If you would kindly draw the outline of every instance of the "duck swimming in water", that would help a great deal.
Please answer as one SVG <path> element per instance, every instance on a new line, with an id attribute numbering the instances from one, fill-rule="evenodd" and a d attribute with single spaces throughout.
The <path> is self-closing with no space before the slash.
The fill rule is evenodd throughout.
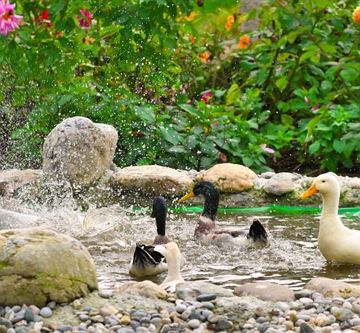
<path id="1" fill-rule="evenodd" d="M 319 249 L 322 254 L 329 262 L 353 264 L 360 264 L 360 231 L 351 229 L 345 226 L 342 222 L 338 214 L 339 201 L 340 195 L 340 185 L 336 175 L 330 172 L 318 176 L 314 179 L 312 184 L 309 189 L 300 196 L 300 199 L 305 199 L 319 192 L 321 195 L 323 203 L 318 236 L 318 243 Z"/>
<path id="2" fill-rule="evenodd" d="M 219 241 L 222 243 L 228 242 L 235 243 L 239 245 L 243 245 L 250 244 L 251 242 L 259 244 L 267 244 L 267 232 L 259 220 L 254 220 L 245 238 L 240 236 L 244 235 L 243 230 L 221 229 L 216 228 L 215 223 L 219 202 L 219 192 L 215 185 L 207 181 L 203 181 L 196 184 L 191 192 L 180 198 L 178 202 L 182 202 L 196 196 L 202 195 L 205 199 L 204 205 L 204 209 L 200 217 L 195 230 L 195 236 L 205 238 L 212 241 Z"/>
<path id="3" fill-rule="evenodd" d="M 180 250 L 175 242 L 170 242 L 164 245 L 159 245 L 155 246 L 155 250 L 161 253 L 165 258 L 168 265 L 168 274 L 166 278 L 160 286 L 166 291 L 171 293 L 175 292 L 177 283 L 185 282 L 180 273 L 180 269 L 182 260 L 182 256 Z"/>
<path id="4" fill-rule="evenodd" d="M 163 255 L 159 252 L 155 250 L 155 246 L 159 244 L 165 244 L 171 241 L 166 235 L 165 232 L 167 212 L 166 200 L 161 196 L 159 196 L 153 199 L 153 208 L 151 216 L 156 219 L 157 233 L 152 245 L 148 245 L 137 243 L 132 260 L 130 264 L 129 273 L 130 274 L 136 277 L 150 276 L 159 274 L 167 270 L 167 264 Z"/>

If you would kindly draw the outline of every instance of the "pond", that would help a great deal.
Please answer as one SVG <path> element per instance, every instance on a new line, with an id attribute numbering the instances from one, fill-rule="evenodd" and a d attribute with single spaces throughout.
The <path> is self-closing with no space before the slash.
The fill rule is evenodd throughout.
<path id="1" fill-rule="evenodd" d="M 186 263 L 182 270 L 182 274 L 185 280 L 203 280 L 228 287 L 232 287 L 242 283 L 259 280 L 265 280 L 290 286 L 293 290 L 300 289 L 311 277 L 322 276 L 354 283 L 360 282 L 360 270 L 355 266 L 331 266 L 327 264 L 317 248 L 317 238 L 319 218 L 317 214 L 301 215 L 264 214 L 260 215 L 218 214 L 218 226 L 236 226 L 246 231 L 254 218 L 258 218 L 262 222 L 269 233 L 269 245 L 263 248 L 227 246 L 223 247 L 202 243 L 192 237 L 199 214 L 169 214 L 167 221 L 167 234 L 177 242 L 186 259 Z M 101 208 L 91 208 L 84 212 L 70 207 L 63 207 L 56 209 L 48 209 L 44 207 L 29 208 L 17 207 L 21 212 L 47 218 L 44 222 L 29 222 L 26 226 L 42 225 L 50 227 L 60 232 L 68 234 L 81 240 L 88 248 L 96 263 L 100 286 L 102 288 L 112 288 L 132 279 L 128 274 L 128 266 L 136 242 L 151 243 L 156 233 L 155 220 L 149 217 L 150 212 L 146 208 L 135 214 L 132 208 L 125 208 L 118 205 Z M 359 230 L 360 217 L 355 215 L 342 215 L 345 225 Z M 10 222 L 0 221 L 0 229 L 22 227 Z M 161 282 L 165 275 L 153 278 L 154 282 Z"/>

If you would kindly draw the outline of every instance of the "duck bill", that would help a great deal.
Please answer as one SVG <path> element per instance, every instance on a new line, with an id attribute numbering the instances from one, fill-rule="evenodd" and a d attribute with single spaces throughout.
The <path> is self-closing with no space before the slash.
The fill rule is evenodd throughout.
<path id="1" fill-rule="evenodd" d="M 319 191 L 317 190 L 315 185 L 313 184 L 302 194 L 301 194 L 299 198 L 301 199 L 305 199 L 310 197 Z"/>
<path id="2" fill-rule="evenodd" d="M 194 194 L 193 192 L 190 192 L 188 193 L 178 200 L 179 204 L 180 203 L 196 196 Z"/>

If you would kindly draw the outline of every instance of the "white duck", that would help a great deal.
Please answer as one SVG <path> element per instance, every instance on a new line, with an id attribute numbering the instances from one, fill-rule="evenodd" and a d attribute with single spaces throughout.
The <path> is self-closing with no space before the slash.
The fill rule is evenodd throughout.
<path id="1" fill-rule="evenodd" d="M 318 245 L 322 254 L 327 260 L 331 262 L 353 264 L 360 264 L 360 231 L 347 228 L 349 227 L 344 226 L 338 214 L 338 210 L 340 194 L 340 186 L 337 177 L 334 173 L 325 173 L 315 178 L 310 188 L 299 197 L 302 199 L 308 198 L 318 192 L 321 194 L 323 203 L 322 212 L 320 219 L 320 224 L 318 238 Z"/>
<path id="2" fill-rule="evenodd" d="M 174 242 L 170 242 L 163 245 L 159 245 L 155 246 L 155 251 L 162 253 L 166 260 L 168 269 L 168 274 L 165 280 L 159 286 L 168 292 L 175 292 L 177 283 L 184 282 L 184 280 L 181 275 L 180 270 L 182 259 L 182 255 L 176 243 Z"/>

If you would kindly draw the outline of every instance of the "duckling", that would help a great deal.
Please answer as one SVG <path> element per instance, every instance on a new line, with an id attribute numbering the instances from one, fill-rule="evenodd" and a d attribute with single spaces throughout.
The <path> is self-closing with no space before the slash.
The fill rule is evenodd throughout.
<path id="1" fill-rule="evenodd" d="M 239 237 L 244 234 L 241 230 L 225 229 L 217 229 L 215 223 L 219 202 L 219 192 L 215 185 L 207 181 L 203 181 L 198 183 L 194 186 L 193 190 L 178 200 L 178 202 L 182 202 L 196 196 L 201 195 L 205 198 L 204 209 L 200 217 L 195 230 L 195 237 L 200 237 L 205 238 L 208 240 L 223 243 L 228 242 L 235 243 L 239 245 L 243 245 L 250 244 L 249 241 L 258 244 L 267 244 L 267 232 L 259 220 L 254 220 L 247 233 L 246 237 Z"/>
<path id="2" fill-rule="evenodd" d="M 130 264 L 129 273 L 130 274 L 136 277 L 150 276 L 159 274 L 167 270 L 167 264 L 163 255 L 159 252 L 155 250 L 155 245 L 170 243 L 170 238 L 166 236 L 165 231 L 167 212 L 166 200 L 162 196 L 154 197 L 153 204 L 153 209 L 151 215 L 156 220 L 157 234 L 152 245 L 148 245 L 137 243 L 133 256 L 133 258 Z"/>
<path id="3" fill-rule="evenodd" d="M 172 293 L 176 291 L 176 286 L 178 283 L 185 282 L 181 275 L 180 270 L 182 258 L 182 255 L 176 243 L 174 242 L 170 242 L 164 245 L 159 245 L 155 246 L 155 250 L 162 254 L 165 258 L 168 265 L 168 273 L 165 279 L 160 285 L 166 292 Z"/>
<path id="4" fill-rule="evenodd" d="M 321 194 L 323 204 L 320 219 L 318 238 L 318 243 L 319 249 L 323 256 L 330 262 L 350 264 L 360 264 L 360 231 L 351 229 L 345 226 L 342 222 L 338 214 L 339 200 L 341 191 L 339 182 L 336 175 L 330 172 L 318 176 L 314 179 L 312 184 L 309 189 L 300 196 L 300 199 L 305 199 L 313 195 L 318 192 Z"/>

